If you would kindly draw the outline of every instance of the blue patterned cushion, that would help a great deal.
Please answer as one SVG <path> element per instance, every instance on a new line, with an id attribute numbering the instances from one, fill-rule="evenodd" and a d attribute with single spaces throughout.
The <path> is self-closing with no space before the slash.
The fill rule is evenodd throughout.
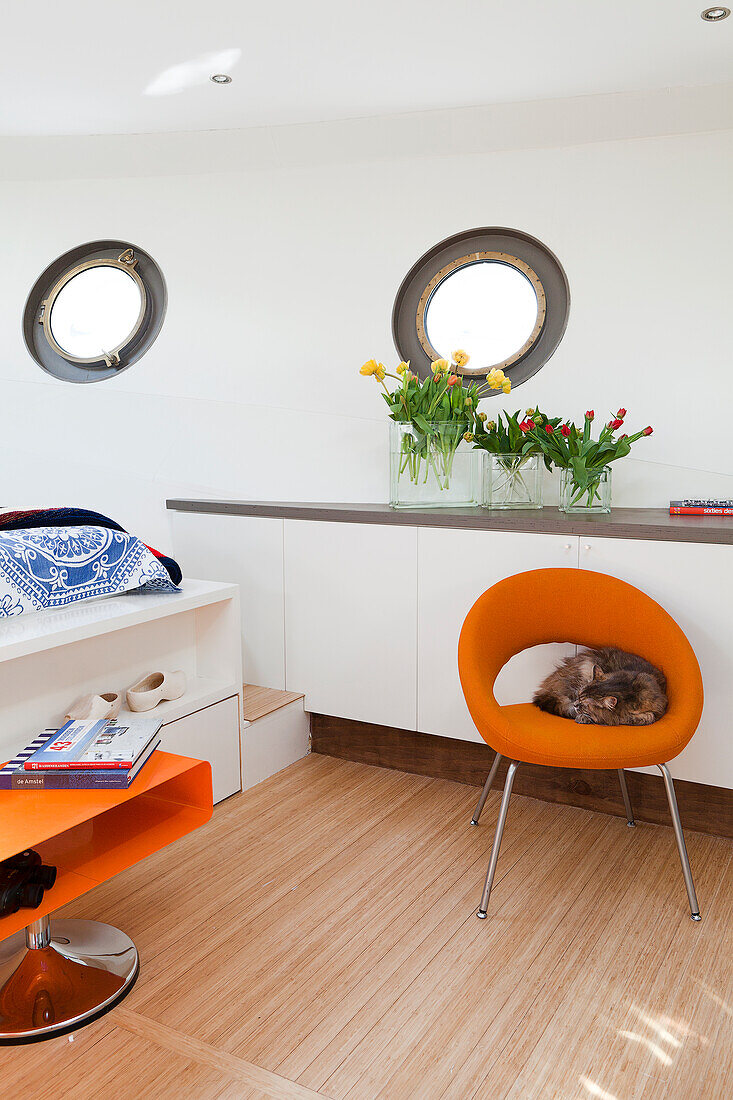
<path id="1" fill-rule="evenodd" d="M 89 525 L 73 527 L 48 527 L 0 533 L 0 618 L 65 605 L 85 599 L 114 595 L 133 590 L 177 590 L 165 568 L 137 538 L 124 532 Z"/>

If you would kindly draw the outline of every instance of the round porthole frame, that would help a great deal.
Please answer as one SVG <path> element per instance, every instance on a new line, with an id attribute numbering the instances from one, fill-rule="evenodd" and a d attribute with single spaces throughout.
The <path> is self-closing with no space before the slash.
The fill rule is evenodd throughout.
<path id="1" fill-rule="evenodd" d="M 162 327 L 167 307 L 167 288 L 161 269 L 147 252 L 128 242 L 117 240 L 99 240 L 81 245 L 65 253 L 48 266 L 35 282 L 24 307 L 23 320 L 24 339 L 30 355 L 44 371 L 61 380 L 76 383 L 98 382 L 120 374 L 140 359 L 156 339 Z M 136 282 L 141 295 L 141 308 L 135 325 L 122 343 L 102 356 L 91 358 L 76 357 L 61 347 L 53 336 L 51 318 L 54 302 L 63 288 L 75 277 L 83 271 L 106 266 L 122 269 Z"/>
<path id="2" fill-rule="evenodd" d="M 436 244 L 415 263 L 403 280 L 395 299 L 392 316 L 392 330 L 395 347 L 402 360 L 410 360 L 412 369 L 422 378 L 430 376 L 432 362 L 441 355 L 430 343 L 425 321 L 432 296 L 443 282 L 461 268 L 484 262 L 499 262 L 515 268 L 530 281 L 536 294 L 538 307 L 537 320 L 530 336 L 516 352 L 501 362 L 479 368 L 470 363 L 459 371 L 467 380 L 481 382 L 492 367 L 502 369 L 515 387 L 535 375 L 555 352 L 567 328 L 570 306 L 570 289 L 565 271 L 554 253 L 535 237 L 521 231 L 504 227 L 482 227 L 457 233 Z"/>

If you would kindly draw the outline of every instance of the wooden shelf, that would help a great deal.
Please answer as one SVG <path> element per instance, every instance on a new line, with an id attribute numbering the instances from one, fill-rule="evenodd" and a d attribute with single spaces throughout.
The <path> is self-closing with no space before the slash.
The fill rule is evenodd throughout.
<path id="1" fill-rule="evenodd" d="M 615 508 L 607 515 L 564 515 L 555 506 L 534 510 L 492 510 L 481 508 L 430 508 L 395 510 L 387 504 L 363 503 L 303 503 L 221 500 L 169 499 L 166 503 L 168 510 L 207 514 L 308 520 L 312 521 L 485 530 L 573 535 L 733 545 L 733 517 L 708 516 L 698 517 L 671 515 L 663 508 Z"/>
<path id="2" fill-rule="evenodd" d="M 42 905 L 36 910 L 25 909 L 0 919 L 0 940 L 76 898 L 130 866 L 204 824 L 212 815 L 211 767 L 207 762 L 156 751 L 128 790 L 14 791 L 0 791 L 0 817 L 4 823 L 0 839 L 0 860 L 29 848 L 37 849 L 45 862 L 58 866 L 56 885 L 45 893 Z"/>

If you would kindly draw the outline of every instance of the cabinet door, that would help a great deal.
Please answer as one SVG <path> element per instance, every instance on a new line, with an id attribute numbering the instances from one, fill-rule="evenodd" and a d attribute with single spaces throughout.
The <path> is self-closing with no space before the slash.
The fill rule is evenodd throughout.
<path id="1" fill-rule="evenodd" d="M 162 750 L 207 761 L 212 765 L 213 796 L 215 803 L 241 789 L 239 711 L 238 697 L 233 696 L 163 726 L 160 732 Z"/>
<path id="2" fill-rule="evenodd" d="M 170 512 L 175 552 L 186 576 L 237 583 L 240 588 L 242 631 L 243 676 L 247 683 L 282 689 L 285 685 L 283 582 L 283 519 Z"/>
<path id="3" fill-rule="evenodd" d="M 466 707 L 458 675 L 457 658 L 458 639 L 465 616 L 478 597 L 500 579 L 527 570 L 550 567 L 578 567 L 578 537 L 537 534 L 422 528 L 418 537 L 418 729 L 423 732 L 481 742 Z M 497 700 L 503 704 L 528 701 L 537 685 L 562 656 L 575 652 L 574 644 L 559 644 L 535 647 L 512 658 L 499 675 L 495 688 Z M 518 615 L 532 610 L 518 608 Z"/>
<path id="4" fill-rule="evenodd" d="M 733 738 L 731 734 L 731 709 L 733 698 L 733 547 L 715 545 L 601 538 L 581 538 L 580 567 L 614 575 L 641 589 L 662 605 L 681 626 L 696 653 L 703 677 L 705 700 L 702 721 L 692 741 L 671 765 L 672 775 L 686 780 L 733 788 Z"/>
<path id="5" fill-rule="evenodd" d="M 410 729 L 416 729 L 416 578 L 417 528 L 378 525 L 285 520 L 285 627 L 287 664 L 286 673 L 287 689 L 305 692 L 307 711 Z"/>

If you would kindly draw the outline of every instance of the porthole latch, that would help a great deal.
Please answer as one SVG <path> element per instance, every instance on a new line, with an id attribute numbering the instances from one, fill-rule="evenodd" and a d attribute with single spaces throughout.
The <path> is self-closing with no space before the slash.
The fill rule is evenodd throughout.
<path id="1" fill-rule="evenodd" d="M 132 248 L 128 248 L 118 256 L 118 263 L 123 264 L 128 267 L 135 268 L 138 262 L 137 258 L 134 256 L 134 252 Z"/>

